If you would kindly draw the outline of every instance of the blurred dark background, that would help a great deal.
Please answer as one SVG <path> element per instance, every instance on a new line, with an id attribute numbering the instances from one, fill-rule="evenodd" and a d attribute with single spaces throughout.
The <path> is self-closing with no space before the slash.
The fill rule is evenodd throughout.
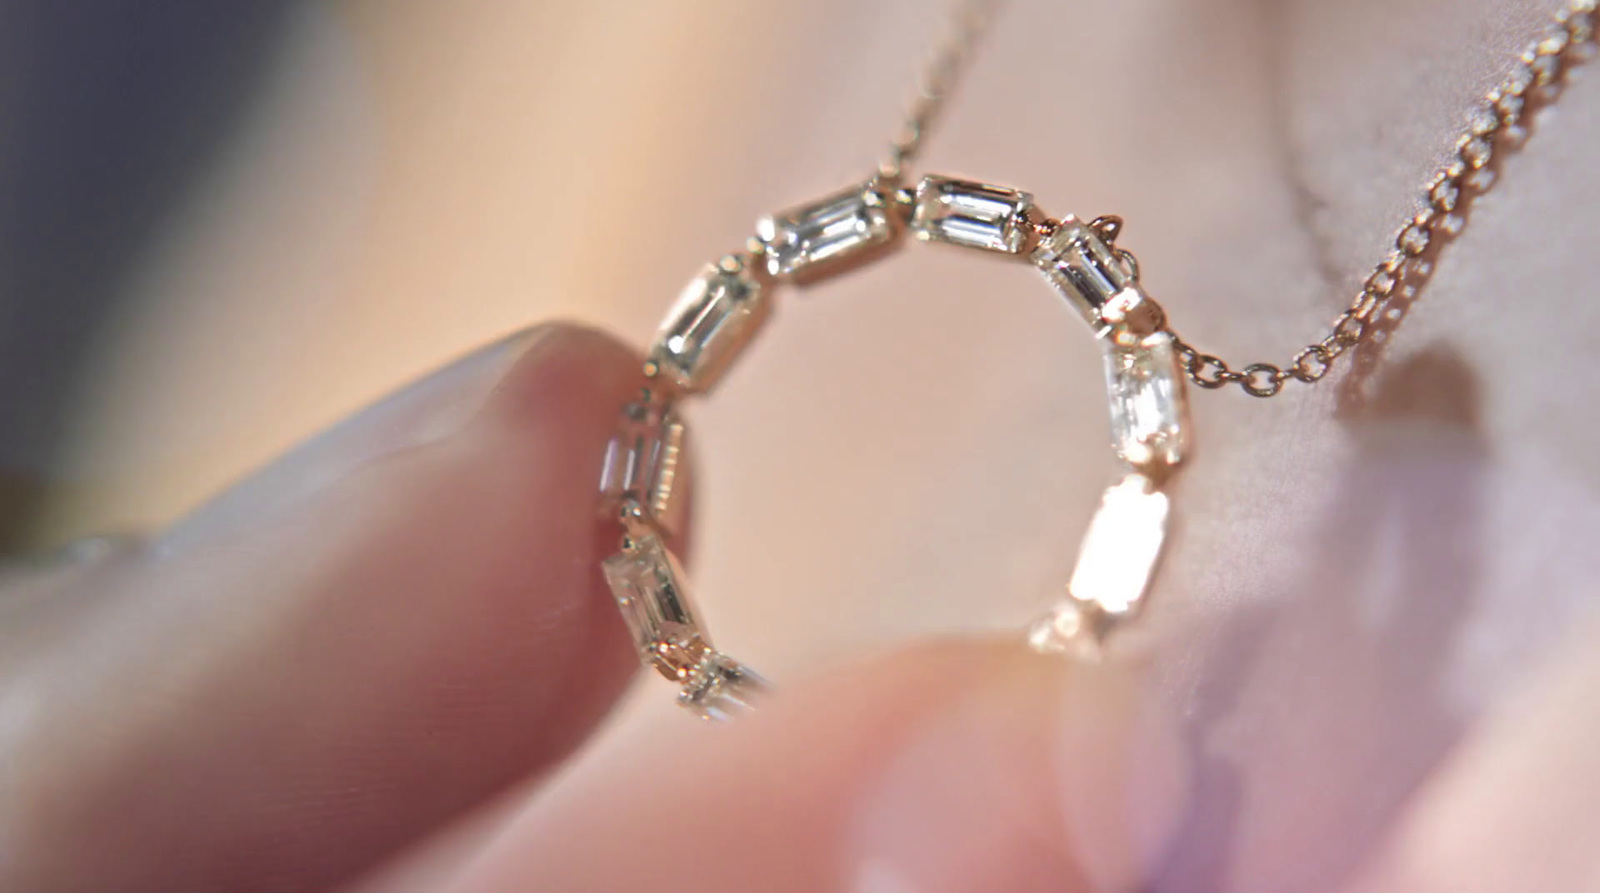
<path id="1" fill-rule="evenodd" d="M 38 546 L 32 533 L 37 511 L 50 488 L 64 485 L 59 459 L 72 409 L 81 392 L 84 367 L 136 260 L 148 249 L 248 107 L 289 20 L 291 0 L 98 0 L 94 2 L 12 0 L 0 4 L 0 196 L 4 196 L 0 225 L 0 471 L 0 555 Z"/>

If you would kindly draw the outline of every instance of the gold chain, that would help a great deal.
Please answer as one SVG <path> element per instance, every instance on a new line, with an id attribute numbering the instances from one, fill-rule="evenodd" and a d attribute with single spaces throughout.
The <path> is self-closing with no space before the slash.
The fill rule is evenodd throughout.
<path id="1" fill-rule="evenodd" d="M 1389 314 L 1403 312 L 1402 301 L 1409 302 L 1415 290 L 1410 281 L 1425 277 L 1440 247 L 1463 232 L 1469 205 L 1493 185 L 1500 155 L 1527 135 L 1523 121 L 1540 106 L 1550 103 L 1570 67 L 1588 60 L 1595 52 L 1596 0 L 1569 0 L 1548 30 L 1523 51 L 1504 80 L 1467 117 L 1467 127 L 1457 140 L 1455 155 L 1425 187 L 1425 208 L 1401 227 L 1388 254 L 1375 267 L 1347 308 L 1335 318 L 1327 335 L 1297 352 L 1285 366 L 1259 361 L 1237 369 L 1215 355 L 1201 352 L 1180 338 L 1175 342 L 1188 377 L 1201 388 L 1218 389 L 1234 383 L 1251 395 L 1264 398 L 1278 395 L 1287 381 L 1314 383 L 1325 377 L 1337 359 L 1363 340 Z M 949 33 L 926 68 L 900 134 L 881 168 L 886 176 L 897 179 L 913 159 L 977 45 L 999 11 L 999 0 L 962 0 L 956 4 Z"/>
<path id="2" fill-rule="evenodd" d="M 880 166 L 881 173 L 887 180 L 898 180 L 920 151 L 924 138 L 931 130 L 977 47 L 1000 12 L 1004 0 L 958 0 L 952 10 L 948 31 L 925 66 L 899 132 L 891 142 L 889 156 Z"/>

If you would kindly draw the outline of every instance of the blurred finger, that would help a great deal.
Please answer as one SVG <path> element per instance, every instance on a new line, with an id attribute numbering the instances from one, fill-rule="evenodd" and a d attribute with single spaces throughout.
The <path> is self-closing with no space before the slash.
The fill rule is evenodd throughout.
<path id="1" fill-rule="evenodd" d="M 645 889 L 665 893 L 729 890 L 919 893 L 1131 890 L 1158 863 L 1186 794 L 1186 768 L 1175 733 L 1132 672 L 1112 667 L 1075 666 L 1004 645 L 949 643 L 850 668 L 784 694 L 735 727 L 673 727 L 587 771 L 523 815 L 471 868 L 451 893 L 497 893 L 534 889 L 588 891 Z"/>
<path id="2" fill-rule="evenodd" d="M 627 348 L 595 332 L 559 326 L 530 346 L 454 434 L 378 458 L 264 520 L 238 514 L 229 530 L 130 569 L 89 615 L 0 685 L 0 788 L 7 793 L 0 824 L 0 890 L 322 890 L 568 752 L 601 717 L 632 674 L 636 659 L 596 565 L 617 534 L 594 524 L 594 480 L 619 407 L 640 385 L 637 359 Z"/>
<path id="3" fill-rule="evenodd" d="M 220 538 L 298 503 L 369 462 L 396 452 L 439 440 L 460 431 L 484 405 L 491 392 L 518 357 L 534 349 L 542 338 L 561 337 L 565 327 L 546 325 L 522 331 L 478 349 L 399 390 L 297 446 L 267 466 L 258 469 L 173 525 L 159 539 L 160 550 L 175 551 L 207 540 Z"/>
<path id="4" fill-rule="evenodd" d="M 59 630 L 81 623 L 110 587 L 93 578 L 105 575 L 110 563 L 170 554 L 231 536 L 280 514 L 373 460 L 442 438 L 461 429 L 476 414 L 511 364 L 541 337 L 561 332 L 561 326 L 538 326 L 500 339 L 424 376 L 308 440 L 266 466 L 249 474 L 153 538 L 128 534 L 94 535 L 70 542 L 57 549 L 0 566 L 0 673 L 57 646 Z"/>
<path id="5" fill-rule="evenodd" d="M 1600 711 L 1595 710 L 1595 692 L 1600 689 L 1600 649 L 1594 648 L 1600 625 L 1593 624 L 1572 642 L 1575 647 L 1542 672 L 1529 689 L 1472 736 L 1421 794 L 1385 853 L 1352 888 L 1361 893 L 1583 893 L 1600 889 L 1600 814 Z"/>

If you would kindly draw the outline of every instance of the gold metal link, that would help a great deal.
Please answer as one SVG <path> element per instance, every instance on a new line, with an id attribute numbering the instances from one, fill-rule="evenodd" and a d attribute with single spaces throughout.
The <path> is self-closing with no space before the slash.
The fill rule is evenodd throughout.
<path id="1" fill-rule="evenodd" d="M 1115 256 L 1126 268 L 1133 279 L 1136 280 L 1140 279 L 1140 269 L 1138 260 L 1133 253 L 1118 246 L 1115 250 Z"/>
<path id="2" fill-rule="evenodd" d="M 1243 368 L 1240 384 L 1246 391 L 1254 396 L 1267 397 L 1276 395 L 1281 389 L 1285 379 L 1283 371 L 1278 367 L 1269 363 L 1254 363 Z"/>
<path id="3" fill-rule="evenodd" d="M 1368 323 L 1372 317 L 1373 310 L 1365 314 L 1349 312 L 1341 316 L 1336 324 L 1330 337 L 1337 340 L 1343 345 L 1343 349 L 1347 349 L 1359 342 L 1366 333 Z"/>
<path id="4" fill-rule="evenodd" d="M 1175 346 L 1183 360 L 1184 368 L 1190 379 L 1199 386 L 1206 389 L 1217 389 L 1239 380 L 1239 374 L 1231 371 L 1223 361 L 1214 356 L 1200 353 L 1192 347 L 1175 336 Z"/>
<path id="5" fill-rule="evenodd" d="M 1296 355 L 1291 365 L 1290 370 L 1295 378 L 1306 383 L 1314 383 L 1326 375 L 1334 358 L 1328 349 L 1319 344 L 1312 344 Z"/>
<path id="6" fill-rule="evenodd" d="M 1287 369 L 1271 363 L 1255 362 L 1235 371 L 1224 359 L 1201 352 L 1179 338 L 1175 341 L 1188 376 L 1200 388 L 1218 389 L 1235 383 L 1252 396 L 1275 397 L 1289 379 L 1311 384 L 1324 378 L 1335 361 L 1368 334 L 1377 320 L 1384 320 L 1383 329 L 1392 328 L 1413 296 L 1402 285 L 1406 267 L 1462 231 L 1464 206 L 1492 185 L 1497 141 L 1520 122 L 1531 92 L 1559 82 L 1571 67 L 1595 54 L 1596 0 L 1569 0 L 1568 6 L 1555 16 L 1555 23 L 1520 55 L 1502 83 L 1487 94 L 1485 104 L 1468 115 L 1468 125 L 1456 145 L 1456 158 L 1437 174 L 1424 191 L 1424 209 L 1397 232 L 1392 252 L 1378 263 L 1346 310 L 1335 319 L 1330 334 L 1297 352 Z"/>

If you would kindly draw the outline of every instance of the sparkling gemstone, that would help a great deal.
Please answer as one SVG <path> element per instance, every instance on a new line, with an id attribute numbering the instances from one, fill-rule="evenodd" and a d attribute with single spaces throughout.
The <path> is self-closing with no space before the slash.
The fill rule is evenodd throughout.
<path id="1" fill-rule="evenodd" d="M 714 385 L 731 362 L 754 335 L 768 314 L 770 304 L 764 285 L 752 276 L 741 258 L 730 256 L 708 267 L 692 280 L 681 294 L 658 333 L 648 357 L 669 380 L 682 389 L 693 392 L 704 391 Z"/>
<path id="2" fill-rule="evenodd" d="M 679 681 L 687 679 L 711 651 L 698 622 L 681 565 L 656 534 L 630 536 L 625 549 L 602 562 L 602 570 L 642 658 L 668 678 Z"/>
<path id="3" fill-rule="evenodd" d="M 869 183 L 760 219 L 757 224 L 757 238 L 763 246 L 767 272 L 773 277 L 789 277 L 803 283 L 843 270 L 893 247 L 901 231 L 901 220 L 892 204 L 887 185 Z"/>
<path id="4" fill-rule="evenodd" d="M 692 672 L 679 695 L 679 704 L 705 719 L 715 721 L 729 721 L 752 710 L 754 700 L 763 694 L 769 687 L 763 678 L 746 667 L 720 653 L 713 652 L 706 656 Z"/>
<path id="5" fill-rule="evenodd" d="M 1113 250 L 1092 228 L 1069 216 L 1061 221 L 1054 232 L 1032 252 L 1032 260 L 1048 279 L 1074 306 L 1097 332 L 1104 332 L 1105 324 L 1101 317 L 1101 308 L 1134 280 L 1131 271 L 1118 259 Z"/>
<path id="6" fill-rule="evenodd" d="M 1091 605 L 1113 619 L 1128 616 L 1138 607 L 1152 579 L 1163 548 L 1169 512 L 1169 500 L 1147 476 L 1132 473 L 1119 483 L 1107 489 L 1084 537 L 1067 591 L 1075 603 Z"/>
<path id="7" fill-rule="evenodd" d="M 674 487 L 687 429 L 673 405 L 647 391 L 641 399 L 625 406 L 619 427 L 607 447 L 600 485 L 604 513 L 614 518 L 625 501 L 636 502 L 660 528 L 669 532 L 676 530 L 681 521 L 682 500 L 675 497 Z"/>
<path id="8" fill-rule="evenodd" d="M 927 176 L 917 185 L 911 231 L 920 239 L 1010 254 L 1021 254 L 1029 248 L 1033 233 L 1030 216 L 1033 203 L 1031 194 L 1008 188 L 938 176 Z"/>
<path id="9" fill-rule="evenodd" d="M 1113 338 L 1104 340 L 1104 358 L 1114 450 L 1132 467 L 1160 474 L 1176 466 L 1187 457 L 1190 438 L 1189 410 L 1182 367 L 1172 334 L 1157 332 L 1129 344 Z"/>

